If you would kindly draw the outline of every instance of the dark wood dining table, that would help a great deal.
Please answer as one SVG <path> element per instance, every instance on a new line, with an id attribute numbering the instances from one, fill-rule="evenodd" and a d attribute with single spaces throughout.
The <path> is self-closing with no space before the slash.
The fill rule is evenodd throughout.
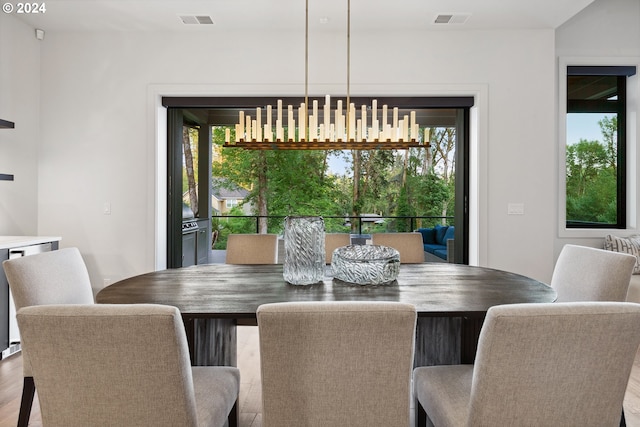
<path id="1" fill-rule="evenodd" d="M 324 282 L 302 287 L 284 282 L 282 265 L 245 265 L 209 264 L 151 272 L 119 281 L 101 290 L 96 297 L 97 303 L 155 303 L 176 306 L 183 316 L 193 365 L 236 365 L 236 325 L 256 325 L 256 311 L 260 304 L 291 301 L 398 301 L 414 304 L 418 315 L 416 338 L 415 365 L 473 363 L 481 326 L 487 311 L 491 306 L 503 304 L 553 302 L 556 297 L 555 291 L 544 283 L 522 275 L 494 269 L 447 263 L 402 264 L 397 280 L 391 284 L 374 286 L 349 284 L 333 279 L 328 265 Z"/>

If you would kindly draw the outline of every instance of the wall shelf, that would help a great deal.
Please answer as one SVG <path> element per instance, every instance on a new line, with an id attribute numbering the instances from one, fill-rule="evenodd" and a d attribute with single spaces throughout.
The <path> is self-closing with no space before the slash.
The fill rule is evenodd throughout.
<path id="1" fill-rule="evenodd" d="M 6 120 L 0 119 L 0 129 L 11 129 L 15 128 L 15 124 L 12 122 Z M 12 181 L 14 180 L 14 176 L 10 174 L 1 174 L 0 172 L 0 181 Z"/>
<path id="2" fill-rule="evenodd" d="M 0 129 L 11 129 L 15 128 L 15 124 L 13 122 L 1 119 L 0 120 Z"/>

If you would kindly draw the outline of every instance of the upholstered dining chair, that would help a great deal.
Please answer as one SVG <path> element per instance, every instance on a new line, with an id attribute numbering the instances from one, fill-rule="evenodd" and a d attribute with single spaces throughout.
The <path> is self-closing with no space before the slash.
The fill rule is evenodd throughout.
<path id="1" fill-rule="evenodd" d="M 237 399 L 239 388 L 239 369 L 232 367 L 191 367 L 185 330 L 179 310 L 171 306 L 148 304 L 94 304 L 90 305 L 47 305 L 26 307 L 18 311 L 17 317 L 23 338 L 23 344 L 29 353 L 40 404 L 43 426 L 80 427 L 104 425 L 125 426 L 224 426 Z"/>
<path id="2" fill-rule="evenodd" d="M 277 264 L 278 242 L 278 236 L 275 234 L 230 234 L 227 241 L 226 256 L 226 264 Z"/>
<path id="3" fill-rule="evenodd" d="M 381 245 L 391 247 L 399 251 L 401 264 L 417 263 L 421 263 L 425 262 L 424 248 L 421 234 L 414 232 L 401 232 L 399 233 L 376 233 L 372 234 L 372 244 L 377 245 Z"/>
<path id="4" fill-rule="evenodd" d="M 295 427 L 299 426 L 336 427 L 408 426 L 410 421 L 410 386 L 415 335 L 416 311 L 413 305 L 395 302 L 288 302 L 261 305 L 257 311 L 260 347 L 262 390 L 262 424 L 266 427 Z"/>
<path id="5" fill-rule="evenodd" d="M 49 252 L 4 261 L 3 265 L 17 310 L 27 306 L 54 304 L 90 304 L 94 302 L 93 293 L 87 269 L 78 248 L 71 247 Z M 23 390 L 18 421 L 18 427 L 24 427 L 28 426 L 35 389 L 28 352 L 22 348 L 23 370 Z"/>
<path id="6" fill-rule="evenodd" d="M 619 426 L 625 391 L 640 339 L 640 305 L 626 302 L 576 302 L 571 303 L 519 304 L 496 306 L 489 309 L 481 331 L 474 365 L 456 365 L 419 367 L 414 370 L 414 394 L 417 400 L 417 425 L 424 426 L 428 417 L 436 427 L 451 426 Z"/>
<path id="7" fill-rule="evenodd" d="M 557 292 L 557 302 L 590 301 L 625 301 L 636 258 L 629 254 L 582 246 L 568 244 L 563 247 L 556 263 L 552 276 L 551 285 Z"/>
<path id="8" fill-rule="evenodd" d="M 337 248 L 344 246 L 350 245 L 351 237 L 349 233 L 325 233 L 325 259 L 327 264 L 330 264 L 332 259 L 333 251 Z"/>

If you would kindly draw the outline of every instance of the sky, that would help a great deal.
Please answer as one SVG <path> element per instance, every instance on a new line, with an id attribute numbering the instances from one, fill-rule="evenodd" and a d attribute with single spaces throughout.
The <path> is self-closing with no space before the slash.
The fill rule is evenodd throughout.
<path id="1" fill-rule="evenodd" d="M 589 141 L 596 140 L 602 142 L 602 133 L 598 123 L 598 121 L 607 116 L 613 116 L 613 114 L 589 113 L 569 113 L 567 116 L 567 140 L 566 138 L 567 145 L 577 144 L 581 139 L 585 139 Z"/>

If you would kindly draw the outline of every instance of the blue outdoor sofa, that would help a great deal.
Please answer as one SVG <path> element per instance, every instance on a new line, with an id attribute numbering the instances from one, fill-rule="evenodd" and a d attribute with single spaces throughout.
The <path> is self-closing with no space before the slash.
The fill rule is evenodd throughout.
<path id="1" fill-rule="evenodd" d="M 432 228 L 419 228 L 416 231 L 421 233 L 427 261 L 446 262 L 453 262 L 453 246 L 455 234 L 455 226 L 447 226 L 437 225 Z"/>

